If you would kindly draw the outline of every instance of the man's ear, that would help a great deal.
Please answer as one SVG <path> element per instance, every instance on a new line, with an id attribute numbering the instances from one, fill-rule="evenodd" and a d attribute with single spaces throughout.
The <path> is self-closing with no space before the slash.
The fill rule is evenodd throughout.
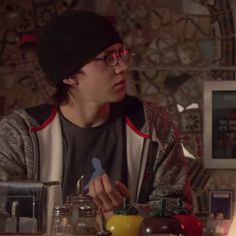
<path id="1" fill-rule="evenodd" d="M 64 83 L 68 85 L 73 86 L 79 84 L 79 82 L 77 76 L 73 75 L 63 80 L 63 84 Z"/>

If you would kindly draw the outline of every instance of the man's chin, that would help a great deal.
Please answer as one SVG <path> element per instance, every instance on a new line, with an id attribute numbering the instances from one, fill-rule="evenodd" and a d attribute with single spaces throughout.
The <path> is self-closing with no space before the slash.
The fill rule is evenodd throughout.
<path id="1" fill-rule="evenodd" d="M 121 102 L 123 100 L 124 100 L 126 93 L 125 92 L 123 93 L 113 97 L 111 100 L 113 101 L 111 101 L 112 103 Z"/>

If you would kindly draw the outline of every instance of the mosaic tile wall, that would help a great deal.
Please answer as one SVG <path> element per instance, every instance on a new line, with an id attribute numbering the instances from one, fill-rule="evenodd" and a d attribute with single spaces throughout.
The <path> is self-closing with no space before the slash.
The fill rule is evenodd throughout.
<path id="1" fill-rule="evenodd" d="M 206 170 L 202 168 L 203 152 L 203 84 L 205 80 L 235 80 L 235 14 L 236 4 L 234 0 L 119 0 L 57 0 L 2 0 L 0 7 L 0 117 L 11 112 L 16 109 L 35 105 L 44 102 L 53 91 L 37 63 L 34 47 L 34 38 L 45 23 L 55 14 L 59 14 L 69 8 L 82 9 L 93 9 L 112 18 L 123 37 L 125 44 L 135 52 L 131 65 L 128 93 L 138 96 L 142 99 L 150 100 L 160 105 L 165 106 L 179 128 L 183 144 L 190 154 L 196 157 L 196 160 L 192 160 L 190 165 L 191 181 L 195 195 L 197 211 L 206 211 L 204 189 L 211 187 L 236 188 L 231 181 L 236 178 L 236 170 Z"/>

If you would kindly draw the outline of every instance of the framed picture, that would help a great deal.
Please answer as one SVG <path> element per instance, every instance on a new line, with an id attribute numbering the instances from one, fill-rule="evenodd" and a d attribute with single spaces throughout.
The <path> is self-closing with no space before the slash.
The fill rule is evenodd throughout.
<path id="1" fill-rule="evenodd" d="M 204 84 L 204 148 L 204 167 L 211 169 L 236 169 L 236 81 L 205 81 Z"/>

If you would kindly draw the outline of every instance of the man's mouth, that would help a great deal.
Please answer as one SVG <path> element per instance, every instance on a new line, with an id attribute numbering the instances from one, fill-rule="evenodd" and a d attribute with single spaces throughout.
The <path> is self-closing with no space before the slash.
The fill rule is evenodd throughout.
<path id="1" fill-rule="evenodd" d="M 124 80 L 126 79 L 122 80 L 115 84 L 115 87 L 120 89 L 121 88 L 126 87 L 126 80 Z"/>

